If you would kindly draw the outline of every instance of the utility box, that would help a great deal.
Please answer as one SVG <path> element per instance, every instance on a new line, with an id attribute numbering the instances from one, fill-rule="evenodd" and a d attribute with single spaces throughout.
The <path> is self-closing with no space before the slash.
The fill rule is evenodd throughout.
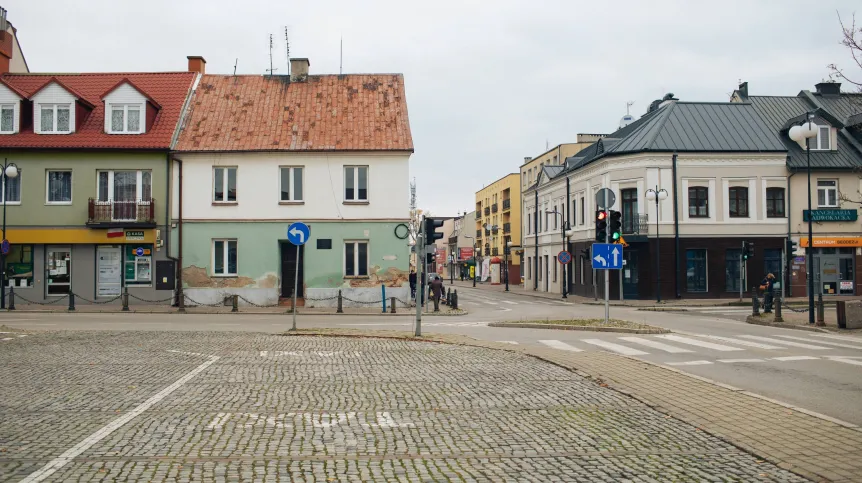
<path id="1" fill-rule="evenodd" d="M 156 281 L 155 286 L 156 290 L 174 290 L 176 285 L 176 263 L 172 260 L 160 260 L 156 262 Z"/>

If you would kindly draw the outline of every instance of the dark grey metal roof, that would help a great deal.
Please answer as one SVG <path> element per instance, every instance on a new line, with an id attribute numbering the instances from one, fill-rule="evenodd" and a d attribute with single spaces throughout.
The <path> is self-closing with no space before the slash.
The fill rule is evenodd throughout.
<path id="1" fill-rule="evenodd" d="M 786 132 L 782 131 L 788 120 L 798 117 L 816 109 L 820 108 L 828 112 L 837 119 L 847 119 L 852 108 L 852 102 L 839 102 L 840 96 L 810 96 L 803 92 L 798 97 L 782 96 L 751 96 L 747 99 L 761 118 L 774 132 L 778 133 L 789 154 L 788 169 L 802 169 L 807 167 L 806 151 L 788 137 Z M 852 169 L 862 167 L 862 155 L 845 135 L 839 130 L 837 149 L 830 151 L 811 151 L 811 167 L 818 169 Z M 838 112 L 830 111 L 829 107 L 837 107 Z M 815 99 L 822 102 L 815 103 Z"/>

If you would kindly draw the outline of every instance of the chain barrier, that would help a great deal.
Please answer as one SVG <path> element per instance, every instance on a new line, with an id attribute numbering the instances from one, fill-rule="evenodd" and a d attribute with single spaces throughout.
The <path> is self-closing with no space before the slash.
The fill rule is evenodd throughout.
<path id="1" fill-rule="evenodd" d="M 184 298 L 193 304 L 193 305 L 211 307 L 221 307 L 225 305 L 223 301 L 210 304 L 202 303 L 196 301 L 187 295 L 184 295 Z M 223 293 L 222 296 L 223 298 Z"/>
<path id="2" fill-rule="evenodd" d="M 794 308 L 787 304 L 782 300 L 782 307 L 783 307 L 793 312 L 798 313 L 805 313 L 809 311 L 809 308 L 807 307 L 803 309 L 794 309 Z"/>
<path id="3" fill-rule="evenodd" d="M 338 298 L 338 295 L 334 295 L 334 296 L 322 298 L 305 297 L 305 300 L 310 301 L 325 301 L 334 300 Z M 342 297 L 345 299 L 347 298 Z"/>
<path id="4" fill-rule="evenodd" d="M 31 304 L 47 306 L 48 305 L 53 305 L 69 297 L 68 295 L 64 295 L 56 299 L 49 302 L 39 302 L 28 299 L 15 292 L 15 297 L 16 301 L 19 299 Z"/>
<path id="5" fill-rule="evenodd" d="M 243 301 L 248 304 L 255 307 L 264 308 L 278 307 L 279 305 L 278 303 L 272 304 L 265 304 L 267 305 L 259 304 L 255 303 L 251 301 L 240 295 L 237 295 L 238 299 Z"/>
<path id="6" fill-rule="evenodd" d="M 342 296 L 342 299 L 346 301 L 355 303 L 363 305 L 377 305 L 382 304 L 382 300 L 370 302 L 364 301 L 359 301 L 351 299 L 347 297 Z"/>
<path id="7" fill-rule="evenodd" d="M 122 295 L 119 295 L 111 299 L 103 301 L 91 300 L 77 294 L 72 293 L 75 297 L 86 302 L 97 305 L 101 305 L 108 304 L 117 300 L 121 299 Z"/>
<path id="8" fill-rule="evenodd" d="M 129 297 L 137 300 L 140 301 L 148 303 L 156 303 L 156 304 L 168 302 L 173 302 L 174 298 L 173 296 L 170 297 L 165 299 L 155 300 L 151 300 L 143 298 L 136 296 L 131 293 L 128 293 Z"/>

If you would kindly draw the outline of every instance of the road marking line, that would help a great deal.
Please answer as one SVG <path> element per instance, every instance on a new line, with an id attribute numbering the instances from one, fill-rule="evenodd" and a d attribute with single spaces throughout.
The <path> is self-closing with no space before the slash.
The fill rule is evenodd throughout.
<path id="1" fill-rule="evenodd" d="M 749 335 L 740 335 L 740 337 L 774 343 L 776 344 L 809 349 L 814 350 L 829 350 L 832 348 L 800 343 L 759 336 Z"/>
<path id="2" fill-rule="evenodd" d="M 11 337 L 6 337 L 8 338 L 4 338 L 0 339 L 0 341 L 4 341 L 13 340 L 13 338 Z"/>
<path id="3" fill-rule="evenodd" d="M 775 349 L 783 349 L 782 347 L 769 345 L 755 342 L 726 337 L 703 334 L 697 334 L 698 337 L 708 338 L 712 339 L 719 340 L 745 346 L 758 348 L 770 350 Z"/>
<path id="4" fill-rule="evenodd" d="M 688 349 L 680 348 L 652 340 L 636 337 L 618 337 L 621 339 L 630 342 L 642 345 L 667 352 L 672 353 L 690 353 L 694 351 Z"/>
<path id="5" fill-rule="evenodd" d="M 811 336 L 818 337 L 827 338 L 846 341 L 851 342 L 858 342 L 862 343 L 862 338 L 857 337 L 845 336 L 830 335 L 822 334 L 810 334 Z"/>
<path id="6" fill-rule="evenodd" d="M 852 359 L 833 356 L 827 358 L 830 360 L 854 365 L 862 366 L 862 361 L 860 361 Z"/>
<path id="7" fill-rule="evenodd" d="M 582 342 L 594 345 L 625 355 L 635 356 L 638 355 L 647 355 L 648 353 L 643 351 L 616 344 L 599 339 L 582 339 L 581 342 Z"/>
<path id="8" fill-rule="evenodd" d="M 561 341 L 557 340 L 539 340 L 538 342 L 555 349 L 570 351 L 575 352 L 582 352 L 582 350 Z"/>
<path id="9" fill-rule="evenodd" d="M 666 334 L 662 335 L 658 335 L 657 337 L 681 343 L 702 347 L 719 351 L 740 351 L 744 349 L 717 344 L 709 342 L 701 341 L 685 337 L 683 337 L 671 334 Z"/>
<path id="10" fill-rule="evenodd" d="M 19 335 L 16 337 L 21 338 L 26 337 L 29 335 L 27 334 L 21 334 L 23 335 Z"/>
<path id="11" fill-rule="evenodd" d="M 718 362 L 727 363 L 738 363 L 759 362 L 764 362 L 764 360 L 762 359 L 753 358 L 751 359 L 721 359 L 717 360 Z"/>
<path id="12" fill-rule="evenodd" d="M 772 360 L 783 361 L 788 361 L 809 360 L 817 360 L 821 358 L 813 356 L 785 356 L 783 357 L 778 357 L 772 358 Z"/>
<path id="13" fill-rule="evenodd" d="M 779 337 L 797 340 L 819 344 L 832 346 L 862 350 L 862 346 L 846 344 L 828 341 L 816 341 L 800 337 L 783 335 L 776 335 Z"/>
<path id="14" fill-rule="evenodd" d="M 520 344 L 519 343 L 515 341 L 497 341 L 495 342 L 502 343 L 516 345 Z"/>
<path id="15" fill-rule="evenodd" d="M 712 362 L 704 360 L 694 360 L 696 361 L 675 362 L 667 363 L 667 365 L 676 366 L 702 365 L 707 365 L 712 364 Z"/>
<path id="16" fill-rule="evenodd" d="M 516 302 L 505 300 L 504 300 L 501 302 L 513 305 L 518 305 L 518 303 Z"/>
<path id="17" fill-rule="evenodd" d="M 492 305 L 499 305 L 498 302 L 487 300 L 483 300 L 484 303 Z"/>
<path id="18" fill-rule="evenodd" d="M 215 362 L 221 358 L 217 356 L 209 356 L 208 360 L 204 362 L 167 387 L 127 413 L 115 419 L 68 450 L 22 480 L 21 483 L 34 483 L 42 481 L 48 478 L 58 470 L 86 451 L 118 429 L 168 396 Z"/>

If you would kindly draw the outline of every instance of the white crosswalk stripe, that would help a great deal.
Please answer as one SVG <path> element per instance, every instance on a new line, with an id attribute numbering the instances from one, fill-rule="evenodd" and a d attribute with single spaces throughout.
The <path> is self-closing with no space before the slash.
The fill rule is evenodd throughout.
<path id="1" fill-rule="evenodd" d="M 720 362 L 725 363 L 743 363 L 760 362 L 764 362 L 764 360 L 762 359 L 752 358 L 748 359 L 743 358 L 739 359 L 719 359 L 716 361 Z"/>
<path id="2" fill-rule="evenodd" d="M 811 336 L 821 338 L 826 338 L 846 341 L 849 342 L 855 342 L 862 343 L 862 338 L 856 337 L 840 336 L 836 335 L 818 334 L 810 334 Z"/>
<path id="3" fill-rule="evenodd" d="M 508 304 L 514 305 L 518 305 L 518 303 L 513 301 L 504 300 L 501 302 Z"/>
<path id="4" fill-rule="evenodd" d="M 518 345 L 519 343 L 515 341 L 497 341 L 495 342 L 509 344 L 514 345 Z"/>
<path id="5" fill-rule="evenodd" d="M 852 359 L 848 358 L 844 358 L 836 356 L 831 356 L 833 357 L 829 357 L 829 360 L 854 365 L 862 366 L 862 361 Z"/>
<path id="6" fill-rule="evenodd" d="M 778 357 L 772 358 L 772 360 L 783 361 L 789 361 L 810 360 L 815 360 L 819 359 L 819 357 L 811 356 L 785 356 L 783 357 Z"/>
<path id="7" fill-rule="evenodd" d="M 778 349 L 783 349 L 782 347 L 765 344 L 737 339 L 728 337 L 710 335 L 702 334 L 696 334 L 697 337 L 712 339 L 748 347 L 752 347 L 769 350 Z"/>
<path id="8" fill-rule="evenodd" d="M 829 350 L 829 347 L 817 346 L 809 344 L 787 341 L 766 337 L 750 335 L 741 335 L 738 337 L 742 337 L 747 339 L 758 340 L 775 344 L 808 349 L 813 350 Z"/>
<path id="9" fill-rule="evenodd" d="M 705 365 L 714 364 L 710 361 L 702 360 L 697 360 L 693 361 L 675 362 L 670 362 L 666 365 L 677 366 L 701 365 Z"/>
<path id="10" fill-rule="evenodd" d="M 582 350 L 568 344 L 564 342 L 557 340 L 539 340 L 539 342 L 549 347 L 556 349 L 569 351 L 574 352 L 582 352 Z"/>
<path id="11" fill-rule="evenodd" d="M 599 339 L 582 339 L 581 342 L 582 342 L 597 346 L 625 355 L 647 355 L 648 353 L 643 351 L 631 348 Z"/>
<path id="12" fill-rule="evenodd" d="M 671 353 L 687 353 L 694 352 L 691 350 L 677 347 L 652 340 L 638 337 L 620 337 L 619 339 L 656 349 Z"/>
<path id="13" fill-rule="evenodd" d="M 684 344 L 702 347 L 719 351 L 740 351 L 744 349 L 698 340 L 671 334 L 665 334 L 659 335 L 657 337 Z"/>
<path id="14" fill-rule="evenodd" d="M 846 344 L 828 341 L 816 341 L 800 337 L 783 335 L 776 335 L 779 337 L 807 342 L 824 345 L 855 349 L 862 350 L 862 346 Z"/>

